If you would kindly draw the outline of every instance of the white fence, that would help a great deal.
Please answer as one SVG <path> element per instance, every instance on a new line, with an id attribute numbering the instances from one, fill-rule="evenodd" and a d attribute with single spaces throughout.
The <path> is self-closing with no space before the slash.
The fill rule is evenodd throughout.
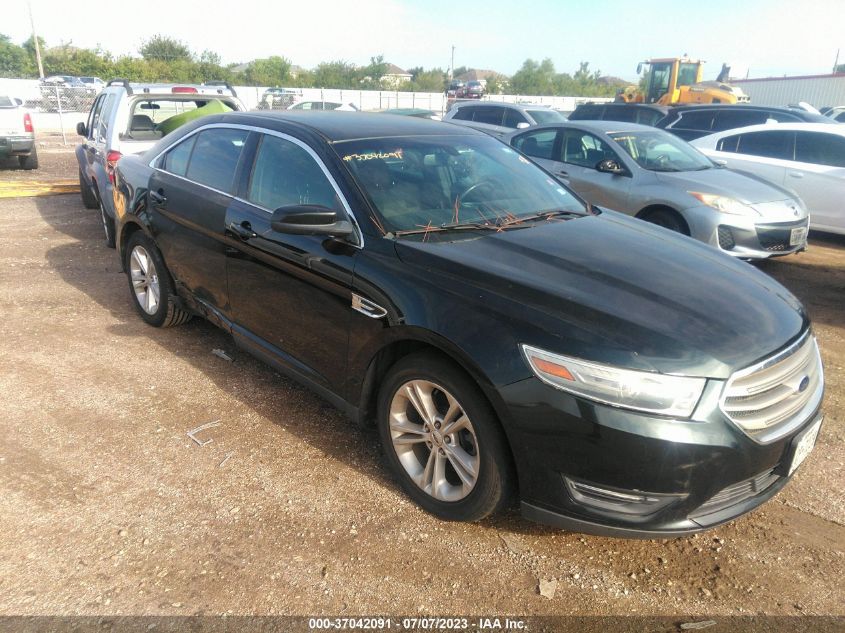
<path id="1" fill-rule="evenodd" d="M 49 86 L 42 86 L 38 80 L 0 78 L 0 93 L 21 99 L 32 112 L 36 129 L 44 131 L 61 131 L 72 140 L 77 122 L 85 120 L 94 97 L 80 90 L 78 95 L 71 89 Z M 444 93 L 348 90 L 312 88 L 295 88 L 294 101 L 323 101 L 350 104 L 363 111 L 379 111 L 394 108 L 418 108 L 431 110 L 443 115 L 450 105 Z M 494 95 L 484 97 L 485 100 L 502 101 L 510 103 L 528 103 L 544 105 L 565 111 L 573 111 L 578 104 L 590 101 L 600 102 L 613 100 L 608 98 L 514 95 Z M 237 95 L 248 110 L 267 108 L 269 103 L 264 97 L 267 87 L 235 86 Z M 72 95 L 70 99 L 65 98 L 66 93 Z"/>

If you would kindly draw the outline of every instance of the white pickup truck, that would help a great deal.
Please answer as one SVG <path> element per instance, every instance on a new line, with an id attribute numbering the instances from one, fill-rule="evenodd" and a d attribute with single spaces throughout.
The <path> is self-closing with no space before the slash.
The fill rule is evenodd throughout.
<path id="1" fill-rule="evenodd" d="M 11 156 L 17 156 L 21 168 L 30 170 L 38 168 L 38 159 L 33 125 L 30 114 L 23 109 L 21 100 L 8 96 L 0 95 L 0 160 L 4 160 Z"/>

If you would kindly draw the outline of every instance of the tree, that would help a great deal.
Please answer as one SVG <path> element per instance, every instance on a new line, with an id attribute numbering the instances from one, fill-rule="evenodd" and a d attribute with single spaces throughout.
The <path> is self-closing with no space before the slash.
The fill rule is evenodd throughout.
<path id="1" fill-rule="evenodd" d="M 455 68 L 452 73 L 452 78 L 457 78 L 461 75 L 467 73 L 469 69 L 465 66 L 461 66 L 456 68 Z"/>
<path id="2" fill-rule="evenodd" d="M 34 74 L 34 65 L 26 49 L 11 42 L 11 39 L 7 35 L 0 34 L 0 76 L 11 78 L 23 78 Z"/>
<path id="3" fill-rule="evenodd" d="M 531 59 L 525 60 L 520 70 L 515 73 L 511 79 L 511 86 L 514 92 L 525 95 L 550 95 L 558 93 L 555 85 L 556 75 L 554 65 L 551 59 L 547 58 L 539 63 Z"/>
<path id="4" fill-rule="evenodd" d="M 370 64 L 357 70 L 358 82 L 361 88 L 366 89 L 379 89 L 383 87 L 381 81 L 382 77 L 388 72 L 388 65 L 384 60 L 383 54 L 370 58 Z"/>
<path id="5" fill-rule="evenodd" d="M 247 82 L 254 85 L 267 86 L 279 86 L 290 82 L 290 72 L 291 64 L 289 60 L 279 56 L 272 56 L 265 59 L 257 59 L 250 63 L 244 75 Z"/>
<path id="6" fill-rule="evenodd" d="M 441 92 L 445 89 L 447 81 L 447 74 L 440 68 L 434 68 L 427 71 L 420 68 L 407 71 L 412 74 L 412 80 L 402 85 L 400 89 L 408 91 L 431 92 Z"/>
<path id="7" fill-rule="evenodd" d="M 312 84 L 315 87 L 326 88 L 356 88 L 360 79 L 358 70 L 354 65 L 344 61 L 323 62 L 314 69 L 312 77 Z"/>
<path id="8" fill-rule="evenodd" d="M 182 60 L 193 61 L 193 55 L 188 46 L 180 41 L 170 37 L 158 34 L 145 41 L 139 49 L 139 52 L 145 60 L 152 60 L 169 61 Z"/>
<path id="9" fill-rule="evenodd" d="M 834 72 L 837 73 L 845 73 L 845 64 L 839 64 L 834 68 Z"/>

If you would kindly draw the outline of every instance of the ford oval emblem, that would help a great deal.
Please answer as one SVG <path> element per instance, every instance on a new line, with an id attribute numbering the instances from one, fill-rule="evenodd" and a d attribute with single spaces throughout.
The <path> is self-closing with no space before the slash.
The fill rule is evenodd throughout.
<path id="1" fill-rule="evenodd" d="M 803 392 L 808 388 L 810 381 L 810 380 L 809 376 L 804 376 L 798 386 L 798 393 Z"/>

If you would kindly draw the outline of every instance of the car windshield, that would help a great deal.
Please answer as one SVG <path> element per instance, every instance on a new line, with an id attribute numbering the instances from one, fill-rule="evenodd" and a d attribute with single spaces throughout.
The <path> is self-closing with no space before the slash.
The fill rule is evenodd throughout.
<path id="1" fill-rule="evenodd" d="M 658 130 L 646 131 L 612 132 L 607 135 L 618 143 L 637 163 L 641 167 L 651 171 L 674 172 L 705 170 L 714 167 L 713 163 L 705 156 L 684 141 L 668 133 Z"/>
<path id="2" fill-rule="evenodd" d="M 528 114 L 540 125 L 563 122 L 567 119 L 561 114 L 555 110 L 547 109 L 539 109 L 537 110 L 527 110 Z"/>
<path id="3" fill-rule="evenodd" d="M 501 227 L 505 224 L 514 225 L 539 214 L 570 213 L 587 214 L 585 205 L 558 182 L 511 148 L 490 137 L 450 136 L 384 138 L 342 142 L 334 145 L 344 163 L 377 209 L 379 217 L 374 219 L 385 232 L 417 231 L 437 227 L 472 226 Z"/>

